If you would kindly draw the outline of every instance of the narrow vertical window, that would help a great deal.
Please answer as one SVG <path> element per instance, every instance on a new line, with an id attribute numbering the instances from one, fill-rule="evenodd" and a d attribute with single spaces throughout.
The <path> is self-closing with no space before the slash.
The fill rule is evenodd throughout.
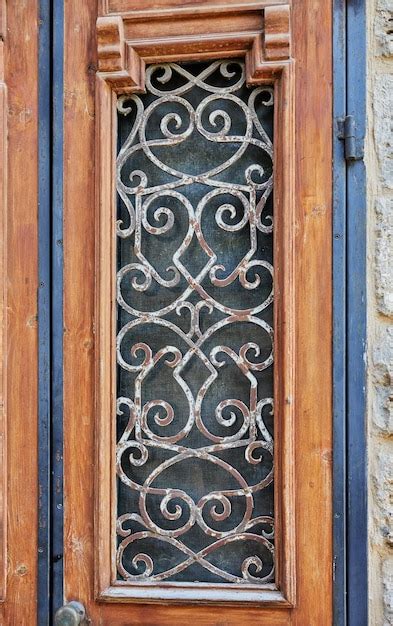
<path id="1" fill-rule="evenodd" d="M 274 540 L 273 447 L 274 417 L 273 396 L 273 90 L 270 86 L 247 87 L 243 62 L 230 60 L 205 63 L 151 65 L 146 69 L 146 94 L 118 97 L 117 216 L 117 437 L 116 458 L 117 480 L 117 575 L 119 581 L 151 583 L 231 584 L 273 586 L 275 578 Z"/>

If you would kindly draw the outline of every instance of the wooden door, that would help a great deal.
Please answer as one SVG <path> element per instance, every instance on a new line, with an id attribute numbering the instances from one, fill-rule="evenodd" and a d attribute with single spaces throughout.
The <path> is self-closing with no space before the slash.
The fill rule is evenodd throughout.
<path id="1" fill-rule="evenodd" d="M 273 1 L 208 0 L 184 3 L 177 0 L 103 0 L 65 2 L 64 221 L 64 431 L 65 519 L 64 580 L 65 600 L 82 602 L 93 625 L 226 624 L 325 626 L 332 624 L 331 377 L 331 89 L 331 0 Z"/>

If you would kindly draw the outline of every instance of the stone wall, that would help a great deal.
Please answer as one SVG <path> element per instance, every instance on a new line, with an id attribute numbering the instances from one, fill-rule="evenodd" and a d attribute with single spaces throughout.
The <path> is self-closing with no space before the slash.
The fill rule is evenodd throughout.
<path id="1" fill-rule="evenodd" d="M 369 534 L 370 626 L 393 626 L 393 158 L 393 0 L 365 0 L 368 11 L 368 135 L 366 149 L 366 159 L 368 182 L 368 394 L 369 472 Z"/>

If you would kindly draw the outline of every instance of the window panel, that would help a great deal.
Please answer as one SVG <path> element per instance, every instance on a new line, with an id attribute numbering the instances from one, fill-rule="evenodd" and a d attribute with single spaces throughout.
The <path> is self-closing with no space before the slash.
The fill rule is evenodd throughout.
<path id="1" fill-rule="evenodd" d="M 273 405 L 273 89 L 269 86 L 246 87 L 244 63 L 232 60 L 207 63 L 150 65 L 146 71 L 146 94 L 118 97 L 117 218 L 117 431 L 116 463 L 117 475 L 117 578 L 131 582 L 224 583 L 271 586 L 274 582 Z"/>

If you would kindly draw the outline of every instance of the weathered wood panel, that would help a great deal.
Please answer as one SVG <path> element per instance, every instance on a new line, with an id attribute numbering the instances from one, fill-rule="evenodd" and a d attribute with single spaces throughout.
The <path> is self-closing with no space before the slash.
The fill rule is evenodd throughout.
<path id="1" fill-rule="evenodd" d="M 332 411 L 331 403 L 332 391 L 331 377 L 332 367 L 332 277 L 331 272 L 332 164 L 332 66 L 331 55 L 332 4 L 323 0 L 304 0 L 293 3 L 293 19 L 295 32 L 300 34 L 293 38 L 294 54 L 296 61 L 295 119 L 296 137 L 296 196 L 297 216 L 295 228 L 295 253 L 299 260 L 296 282 L 296 306 L 299 323 L 296 330 L 296 451 L 297 544 L 300 557 L 297 574 L 297 591 L 298 609 L 294 612 L 293 623 L 299 626 L 318 624 L 329 626 L 332 622 Z"/>
<path id="2" fill-rule="evenodd" d="M 38 371 L 37 354 L 37 293 L 38 283 L 37 242 L 38 216 L 37 193 L 38 125 L 37 114 L 37 42 L 38 28 L 37 1 L 8 3 L 5 17 L 5 3 L 1 3 L 1 22 L 8 25 L 2 32 L 4 39 L 4 79 L 8 95 L 8 112 L 7 117 L 8 133 L 7 150 L 2 143 L 1 156 L 7 155 L 6 163 L 2 165 L 2 175 L 8 178 L 5 208 L 6 228 L 3 232 L 6 248 L 6 266 L 5 295 L 7 303 L 6 316 L 7 349 L 6 353 L 7 389 L 7 589 L 5 601 L 0 610 L 2 624 L 36 624 L 37 554 L 37 386 Z M 5 107 L 5 89 L 1 87 L 1 104 Z M 2 111 L 1 125 L 6 121 Z"/>

